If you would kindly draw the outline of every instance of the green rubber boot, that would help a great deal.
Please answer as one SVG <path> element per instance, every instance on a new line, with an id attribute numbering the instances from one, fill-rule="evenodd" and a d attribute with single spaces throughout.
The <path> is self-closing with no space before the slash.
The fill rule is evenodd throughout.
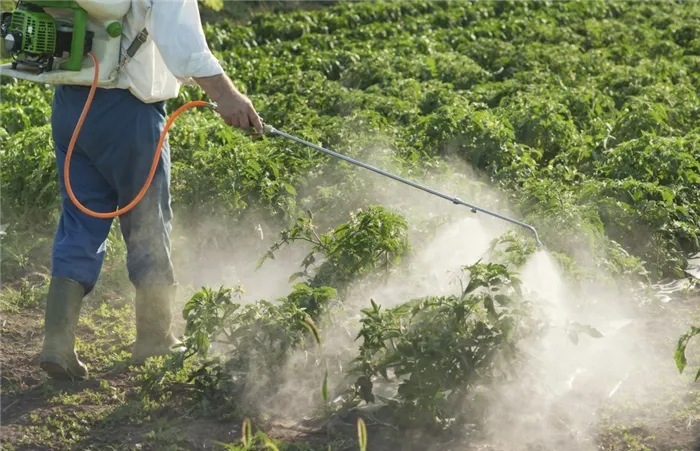
<path id="1" fill-rule="evenodd" d="M 159 287 L 141 287 L 136 289 L 135 305 L 137 334 L 132 355 L 132 362 L 142 365 L 148 357 L 165 355 L 183 350 L 181 342 L 171 332 L 172 317 L 172 306 L 178 285 Z"/>
<path id="2" fill-rule="evenodd" d="M 88 370 L 84 363 L 79 360 L 75 347 L 75 332 L 78 322 L 85 291 L 81 284 L 72 280 L 64 278 L 52 278 L 49 287 L 45 313 L 45 334 L 43 346 L 40 357 L 40 365 L 50 378 L 68 380 L 81 380 L 87 378 Z"/>

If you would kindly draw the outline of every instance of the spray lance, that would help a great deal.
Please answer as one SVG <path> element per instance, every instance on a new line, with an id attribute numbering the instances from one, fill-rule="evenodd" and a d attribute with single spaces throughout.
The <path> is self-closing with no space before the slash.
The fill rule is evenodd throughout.
<path id="1" fill-rule="evenodd" d="M 264 124 L 262 135 L 273 135 L 289 139 L 355 165 L 369 170 L 423 191 L 451 202 L 456 205 L 462 205 L 470 208 L 473 213 L 479 211 L 525 228 L 531 231 L 535 235 L 536 245 L 539 249 L 542 245 L 537 231 L 533 226 L 474 205 L 464 202 L 457 197 L 451 196 L 445 194 L 420 184 L 411 181 L 365 163 L 358 161 L 346 156 L 304 140 L 279 130 L 268 124 Z M 254 133 L 253 136 L 259 136 Z"/>
<path id="2" fill-rule="evenodd" d="M 64 169 L 64 178 L 69 198 L 78 209 L 91 217 L 107 219 L 121 216 L 135 207 L 146 193 L 153 179 L 160 157 L 162 147 L 173 122 L 185 110 L 196 107 L 203 107 L 216 110 L 216 104 L 203 101 L 191 101 L 178 108 L 170 117 L 161 133 L 149 174 L 141 190 L 131 202 L 115 211 L 107 212 L 95 212 L 82 205 L 73 192 L 70 179 L 70 164 L 73 150 L 97 87 L 107 88 L 116 86 L 120 69 L 126 64 L 146 39 L 147 33 L 144 29 L 132 43 L 123 59 L 121 53 L 122 21 L 130 6 L 130 0 L 113 0 L 106 2 L 99 0 L 24 0 L 19 2 L 15 10 L 0 14 L 0 48 L 12 57 L 12 62 L 0 66 L 0 73 L 18 79 L 47 84 L 69 84 L 90 86 L 89 95 L 68 146 Z M 473 213 L 479 211 L 528 229 L 534 234 L 537 247 L 542 246 L 536 229 L 532 226 L 462 201 L 456 197 L 450 196 L 314 144 L 265 124 L 261 135 L 272 135 L 286 138 L 449 201 L 454 204 L 469 207 Z"/>

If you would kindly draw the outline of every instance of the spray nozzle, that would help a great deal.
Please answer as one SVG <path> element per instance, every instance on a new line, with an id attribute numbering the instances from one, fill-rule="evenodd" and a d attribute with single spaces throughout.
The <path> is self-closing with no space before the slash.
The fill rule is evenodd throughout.
<path id="1" fill-rule="evenodd" d="M 462 201 L 459 198 L 447 195 L 432 189 L 359 161 L 307 141 L 279 130 L 263 122 L 263 130 L 261 134 L 256 133 L 252 136 L 258 136 L 266 134 L 274 134 L 286 138 L 351 163 L 392 179 L 408 185 L 449 201 L 453 203 L 465 206 L 470 208 L 473 213 L 480 211 L 528 229 L 534 233 L 536 241 L 536 247 L 539 248 L 543 246 L 536 230 L 533 226 L 501 215 Z"/>

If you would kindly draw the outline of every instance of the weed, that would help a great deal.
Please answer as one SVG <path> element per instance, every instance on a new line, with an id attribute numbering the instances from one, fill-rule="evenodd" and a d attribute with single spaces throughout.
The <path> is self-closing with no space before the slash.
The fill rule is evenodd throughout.
<path id="1" fill-rule="evenodd" d="M 2 299 L 0 301 L 0 312 L 17 312 L 23 309 L 34 308 L 40 307 L 43 304 L 48 293 L 48 277 L 40 274 L 30 277 L 25 277 L 21 279 L 13 285 L 3 287 Z"/>

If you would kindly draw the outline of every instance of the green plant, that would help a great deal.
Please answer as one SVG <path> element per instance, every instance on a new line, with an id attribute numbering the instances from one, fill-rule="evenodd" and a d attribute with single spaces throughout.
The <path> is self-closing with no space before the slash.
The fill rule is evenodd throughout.
<path id="1" fill-rule="evenodd" d="M 448 185 L 479 205 L 506 212 L 536 226 L 551 258 L 556 259 L 572 289 L 605 282 L 605 289 L 652 289 L 652 283 L 684 276 L 688 257 L 700 251 L 698 95 L 700 74 L 697 2 L 352 2 L 306 2 L 311 8 L 299 8 L 302 2 L 200 2 L 208 43 L 238 87 L 250 97 L 268 124 L 413 179 L 430 180 L 430 186 Z M 302 354 L 300 393 L 309 394 L 321 415 L 373 399 L 394 415 L 386 424 L 450 424 L 456 411 L 479 417 L 482 399 L 492 383 L 516 375 L 523 362 L 517 340 L 540 331 L 529 296 L 515 291 L 516 283 L 508 278 L 535 254 L 531 236 L 511 232 L 493 241 L 488 264 L 471 265 L 471 278 L 483 287 L 449 296 L 386 300 L 395 308 L 369 304 L 358 325 L 350 306 L 370 299 L 364 295 L 391 274 L 400 275 L 418 249 L 442 230 L 433 226 L 444 220 L 440 205 L 425 207 L 423 195 L 287 140 L 274 137 L 254 138 L 224 125 L 211 111 L 194 111 L 178 120 L 171 131 L 174 256 L 182 276 L 195 287 L 225 277 L 212 267 L 230 253 L 274 253 L 284 245 L 307 245 L 306 257 L 290 280 L 296 284 L 281 299 L 240 302 L 240 288 L 203 289 L 190 298 L 184 311 L 186 354 L 152 361 L 133 377 L 143 384 L 143 399 L 119 415 L 148 414 L 171 399 L 189 415 L 210 414 L 228 419 L 258 414 L 251 399 L 275 395 L 284 382 L 280 372 Z M 3 76 L 0 88 L 2 209 L 2 312 L 11 320 L 37 315 L 46 285 L 51 243 L 61 207 L 50 127 L 52 88 Z M 98 372 L 125 358 L 133 333 L 126 310 L 106 308 L 129 300 L 126 271 L 114 272 L 127 253 L 109 237 L 104 276 L 86 304 L 95 313 L 85 316 L 79 331 L 90 335 L 78 345 Z M 38 415 L 28 431 L 10 431 L 30 447 L 76 447 L 75 436 L 51 434 Z M 173 427 L 148 426 L 147 446 L 173 446 Z M 353 334 L 359 329 L 365 335 L 360 345 L 325 346 L 325 334 Z M 83 436 L 89 432 L 84 423 L 50 417 L 56 430 Z M 598 331 L 571 321 L 561 333 L 574 343 Z M 191 85 L 167 103 L 168 111 L 206 94 Z M 686 352 L 695 328 L 679 339 L 675 357 L 678 370 L 687 371 Z M 619 441 L 640 447 L 640 431 L 626 428 Z M 280 240 L 268 248 L 267 235 L 285 229 Z M 360 355 L 355 373 L 347 372 L 349 361 Z M 503 293 L 511 302 L 501 305 L 496 296 Z M 22 387 L 25 377 L 6 384 Z M 259 448 L 265 442 L 248 437 Z"/>
<path id="2" fill-rule="evenodd" d="M 381 207 L 376 206 L 351 214 L 351 221 L 340 225 L 327 234 L 318 235 L 312 222 L 313 217 L 310 211 L 306 217 L 299 217 L 294 227 L 281 233 L 281 240 L 273 245 L 259 263 L 259 267 L 268 258 L 274 258 L 274 252 L 284 245 L 297 241 L 303 241 L 312 244 L 311 250 L 302 262 L 303 270 L 292 275 L 290 281 L 306 276 L 311 287 L 332 286 L 342 290 L 351 279 L 380 271 L 386 276 L 409 250 L 408 239 L 408 226 L 404 218 Z M 310 273 L 311 266 L 318 266 L 314 272 Z"/>
<path id="3" fill-rule="evenodd" d="M 692 326 L 689 330 L 682 335 L 678 340 L 676 349 L 674 355 L 675 362 L 678 369 L 681 374 L 684 371 L 687 365 L 686 352 L 687 347 L 690 340 L 697 335 L 700 335 L 700 327 Z M 699 369 L 695 376 L 695 382 L 700 378 L 700 371 Z"/>
<path id="4" fill-rule="evenodd" d="M 531 303 L 523 297 L 517 277 L 500 264 L 478 263 L 464 268 L 471 275 L 460 295 L 417 299 L 382 312 L 381 307 L 372 301 L 372 308 L 363 310 L 362 328 L 357 336 L 363 340 L 354 370 L 359 374 L 352 396 L 357 396 L 366 402 L 375 402 L 372 379 L 379 376 L 385 379 L 397 379 L 398 387 L 395 397 L 390 400 L 398 405 L 403 414 L 401 418 L 409 424 L 436 425 L 444 426 L 457 414 L 475 386 L 488 387 L 498 381 L 517 376 L 521 358 L 517 346 L 519 341 L 540 332 L 543 326 L 531 313 Z"/>

